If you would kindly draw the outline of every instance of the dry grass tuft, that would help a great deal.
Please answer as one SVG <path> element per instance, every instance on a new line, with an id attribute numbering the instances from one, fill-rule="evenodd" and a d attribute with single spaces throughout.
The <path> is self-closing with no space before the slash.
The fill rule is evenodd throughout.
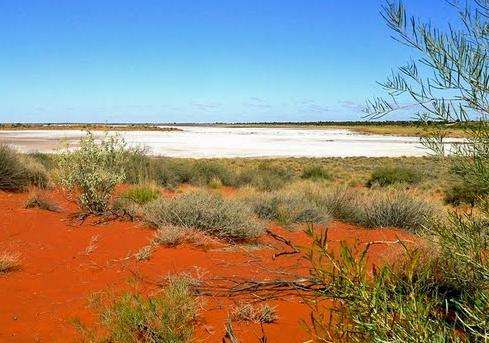
<path id="1" fill-rule="evenodd" d="M 256 307 L 249 303 L 245 303 L 235 307 L 231 314 L 231 319 L 238 321 L 252 322 L 265 323 L 272 323 L 278 321 L 278 315 L 275 307 L 265 304 L 259 307 Z"/>
<path id="2" fill-rule="evenodd" d="M 3 252 L 1 253 L 0 254 L 0 274 L 6 273 L 18 270 L 21 266 L 20 261 L 20 256 L 17 254 L 12 253 L 8 252 Z"/>
<path id="3" fill-rule="evenodd" d="M 39 208 L 47 211 L 56 212 L 60 212 L 61 210 L 60 206 L 45 196 L 41 194 L 37 193 L 33 193 L 29 198 L 24 204 L 25 208 Z"/>

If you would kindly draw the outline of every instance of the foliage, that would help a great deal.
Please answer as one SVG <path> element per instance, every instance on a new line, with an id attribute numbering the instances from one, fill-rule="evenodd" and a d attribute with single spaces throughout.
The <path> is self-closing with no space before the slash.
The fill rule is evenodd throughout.
<path id="1" fill-rule="evenodd" d="M 125 167 L 127 160 L 127 149 L 124 141 L 117 136 L 104 136 L 98 144 L 93 134 L 89 133 L 80 140 L 79 149 L 72 151 L 63 152 L 59 157 L 58 166 L 58 181 L 71 192 L 79 195 L 78 200 L 82 209 L 88 212 L 97 214 L 105 212 L 108 208 L 109 202 L 116 185 L 124 181 L 125 177 Z"/>
<path id="2" fill-rule="evenodd" d="M 181 226 L 185 228 L 193 228 L 215 237 L 237 241 L 251 239 L 255 238 L 262 234 L 264 230 L 260 222 L 256 220 L 250 208 L 241 202 L 231 199 L 227 199 L 215 193 L 202 191 L 196 191 L 194 192 L 188 192 L 170 199 L 156 200 L 146 205 L 143 210 L 143 217 L 149 223 L 159 228 L 163 228 L 169 225 L 174 225 Z"/>
<path id="3" fill-rule="evenodd" d="M 387 166 L 385 167 L 379 167 L 374 170 L 371 175 L 367 182 L 367 186 L 371 187 L 375 185 L 384 186 L 403 183 L 408 184 L 417 184 L 421 179 L 420 172 L 412 168 L 409 168 L 397 166 Z"/>
<path id="4" fill-rule="evenodd" d="M 150 185 L 141 185 L 132 187 L 123 192 L 120 197 L 131 201 L 139 205 L 143 205 L 152 201 L 156 199 L 160 196 L 160 192 L 158 188 L 154 186 Z"/>
<path id="5" fill-rule="evenodd" d="M 312 165 L 308 166 L 305 166 L 302 172 L 301 177 L 302 179 L 323 180 L 331 180 L 332 177 L 326 169 L 319 165 Z"/>

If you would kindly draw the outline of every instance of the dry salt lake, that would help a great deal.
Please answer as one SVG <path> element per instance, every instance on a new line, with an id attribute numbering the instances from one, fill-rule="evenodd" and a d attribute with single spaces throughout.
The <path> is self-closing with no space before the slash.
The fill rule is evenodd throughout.
<path id="1" fill-rule="evenodd" d="M 429 153 L 421 144 L 418 137 L 408 137 L 360 134 L 346 129 L 259 128 L 239 128 L 192 126 L 176 126 L 182 131 L 127 131 L 118 133 L 132 146 L 146 146 L 150 154 L 175 157 L 209 158 L 214 157 L 345 157 L 356 156 L 379 157 L 422 156 Z M 24 152 L 55 152 L 68 144 L 76 147 L 76 141 L 86 133 L 76 130 L 22 130 L 20 131 L 0 131 L 0 143 L 6 143 Z"/>

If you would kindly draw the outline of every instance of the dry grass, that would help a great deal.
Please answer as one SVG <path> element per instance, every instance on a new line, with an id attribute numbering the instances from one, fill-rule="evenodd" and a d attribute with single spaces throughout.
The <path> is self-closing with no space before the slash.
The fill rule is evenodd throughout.
<path id="1" fill-rule="evenodd" d="M 250 322 L 267 323 L 272 323 L 278 321 L 278 316 L 276 308 L 271 306 L 267 304 L 264 304 L 259 307 L 253 305 L 249 303 L 245 303 L 239 305 L 234 308 L 231 314 L 231 320 Z"/>
<path id="2" fill-rule="evenodd" d="M 9 252 L 4 252 L 0 253 L 0 274 L 7 273 L 18 270 L 21 266 L 20 257 L 18 254 L 16 254 Z"/>
<path id="3" fill-rule="evenodd" d="M 24 205 L 25 208 L 39 208 L 43 210 L 54 212 L 60 212 L 61 210 L 60 206 L 50 199 L 48 198 L 44 195 L 37 193 L 33 193 L 26 201 Z"/>

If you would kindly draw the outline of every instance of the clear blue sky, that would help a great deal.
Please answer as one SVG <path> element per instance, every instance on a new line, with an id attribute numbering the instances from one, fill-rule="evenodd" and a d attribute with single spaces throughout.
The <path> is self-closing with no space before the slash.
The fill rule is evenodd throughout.
<path id="1" fill-rule="evenodd" d="M 367 97 L 380 93 L 375 81 L 384 79 L 390 68 L 407 60 L 412 52 L 399 46 L 389 38 L 390 33 L 378 14 L 382 0 L 349 1 L 337 0 L 130 0 L 0 0 L 0 122 L 167 122 L 353 120 L 361 119 L 360 106 Z M 443 23 L 451 13 L 443 0 L 406 0 L 407 6 L 420 15 Z"/>

